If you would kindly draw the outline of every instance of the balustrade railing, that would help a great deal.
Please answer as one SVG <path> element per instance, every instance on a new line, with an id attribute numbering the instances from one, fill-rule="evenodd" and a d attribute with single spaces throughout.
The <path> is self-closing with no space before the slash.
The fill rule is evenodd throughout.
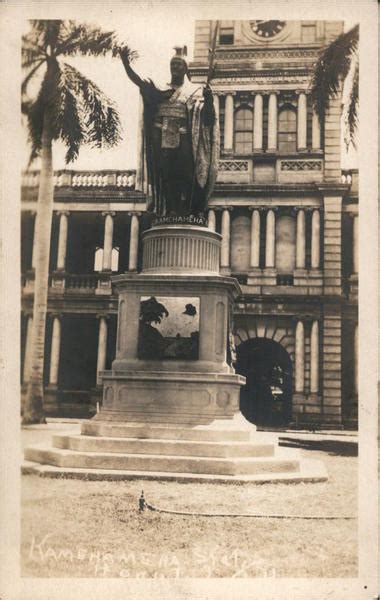
<path id="1" fill-rule="evenodd" d="M 65 289 L 96 289 L 98 283 L 99 275 L 98 273 L 93 273 L 91 274 L 66 274 L 65 279 Z"/>
<path id="2" fill-rule="evenodd" d="M 54 171 L 54 187 L 95 188 L 113 187 L 120 188 L 124 188 L 132 190 L 135 188 L 135 170 L 119 171 L 64 171 Z M 22 187 L 37 187 L 39 183 L 39 171 L 25 171 L 22 175 Z"/>
<path id="3" fill-rule="evenodd" d="M 77 188 L 111 188 L 131 190 L 135 189 L 135 170 L 117 171 L 106 170 L 102 171 L 71 171 L 63 170 L 54 172 L 54 186 L 58 188 L 62 187 Z M 256 183 L 252 173 L 252 160 L 231 158 L 218 160 L 218 181 L 225 182 L 238 180 Z M 291 172 L 313 173 L 318 172 L 322 177 L 323 165 L 322 160 L 300 160 L 279 160 L 279 167 L 280 173 Z M 39 170 L 22 172 L 22 187 L 38 188 L 39 180 Z M 350 184 L 353 188 L 357 188 L 357 170 L 342 170 L 341 182 Z"/>

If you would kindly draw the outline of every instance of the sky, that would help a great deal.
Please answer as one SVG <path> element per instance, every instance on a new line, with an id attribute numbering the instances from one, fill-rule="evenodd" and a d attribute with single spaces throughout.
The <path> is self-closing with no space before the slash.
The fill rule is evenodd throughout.
<path id="1" fill-rule="evenodd" d="M 158 84 L 165 84 L 170 80 L 169 63 L 176 45 L 187 45 L 189 60 L 193 58 L 195 18 L 202 18 L 202 14 L 193 10 L 187 4 L 178 3 L 178 10 L 157 10 L 157 4 L 152 4 L 149 10 L 138 10 L 137 5 L 127 5 L 124 18 L 110 16 L 103 20 L 85 19 L 88 23 L 99 26 L 104 30 L 114 30 L 122 42 L 126 43 L 131 49 L 138 52 L 139 58 L 133 63 L 133 67 L 143 78 L 150 77 Z M 120 59 L 108 57 L 71 57 L 66 60 L 93 81 L 116 103 L 120 116 L 122 128 L 122 139 L 118 146 L 105 150 L 93 149 L 83 146 L 76 161 L 66 166 L 64 161 L 65 147 L 59 142 L 54 144 L 54 170 L 66 168 L 78 170 L 123 169 L 132 169 L 136 167 L 137 118 L 138 106 L 138 88 L 128 79 Z M 357 160 L 356 153 L 351 149 L 348 155 L 343 151 L 342 166 L 346 168 L 355 167 Z M 23 168 L 27 166 L 29 154 L 26 131 L 24 137 Z M 353 22 L 346 21 L 345 28 L 351 27 Z M 39 168 L 38 160 L 30 168 Z"/>
<path id="2" fill-rule="evenodd" d="M 117 105 L 123 130 L 122 139 L 118 146 L 103 151 L 82 146 L 78 159 L 65 167 L 64 157 L 66 148 L 57 142 L 54 147 L 54 169 L 68 168 L 80 170 L 113 169 L 128 169 L 136 167 L 137 120 L 139 90 L 128 78 L 120 59 L 108 57 L 69 57 L 67 61 L 96 83 Z M 120 40 L 138 52 L 139 57 L 133 64 L 133 68 L 144 78 L 151 77 L 157 83 L 162 85 L 170 81 L 169 62 L 174 53 L 174 45 L 188 45 L 188 55 L 192 60 L 195 18 L 183 18 L 182 14 L 171 14 L 170 19 L 157 21 L 153 10 L 152 15 L 133 13 L 133 19 L 126 19 L 125 24 L 110 19 L 99 22 L 88 20 L 87 22 L 101 27 L 105 30 L 115 30 Z M 25 143 L 24 164 L 26 168 L 28 160 L 27 140 L 25 135 Z M 31 168 L 38 168 L 38 164 L 34 162 Z"/>

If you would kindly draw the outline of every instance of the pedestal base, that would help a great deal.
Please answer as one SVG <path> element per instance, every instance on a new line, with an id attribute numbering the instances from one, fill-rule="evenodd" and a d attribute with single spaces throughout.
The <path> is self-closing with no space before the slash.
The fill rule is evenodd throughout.
<path id="1" fill-rule="evenodd" d="M 205 373 L 186 371 L 138 371 L 132 372 L 104 372 L 102 376 L 104 387 L 103 402 L 100 413 L 96 416 L 97 420 L 106 420 L 155 423 L 200 424 L 210 423 L 215 419 L 231 419 L 239 409 L 240 386 L 244 384 L 244 377 L 231 373 Z"/>
<path id="2" fill-rule="evenodd" d="M 235 419 L 224 421 L 217 420 L 206 426 L 193 426 L 162 424 L 102 422 L 95 418 L 82 424 L 82 433 L 74 435 L 66 434 L 53 436 L 52 446 L 42 445 L 25 449 L 25 459 L 29 462 L 24 465 L 23 472 L 52 477 L 64 477 L 102 480 L 139 479 L 172 480 L 186 482 L 238 483 L 291 482 L 322 481 L 327 479 L 326 469 L 320 461 L 301 460 L 297 450 L 277 447 L 276 439 L 270 434 L 257 433 L 254 426 L 245 421 L 239 414 Z"/>

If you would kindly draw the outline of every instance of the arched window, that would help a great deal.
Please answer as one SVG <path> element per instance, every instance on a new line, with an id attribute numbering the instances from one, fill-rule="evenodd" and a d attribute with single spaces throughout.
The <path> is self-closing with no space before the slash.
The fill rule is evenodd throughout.
<path id="1" fill-rule="evenodd" d="M 296 112 L 293 110 L 288 108 L 283 110 L 279 113 L 278 132 L 278 147 L 279 151 L 288 152 L 296 152 L 297 148 L 297 121 Z"/>
<path id="2" fill-rule="evenodd" d="M 119 267 L 119 249 L 118 247 L 114 247 L 112 250 L 111 266 L 111 270 L 114 272 L 117 272 Z"/>
<path id="3" fill-rule="evenodd" d="M 94 272 L 98 272 L 102 271 L 103 265 L 103 252 L 104 254 L 103 248 L 97 247 L 95 251 L 94 264 Z M 112 250 L 111 265 L 111 269 L 113 272 L 117 272 L 119 268 L 119 247 L 114 247 Z"/>
<path id="4" fill-rule="evenodd" d="M 99 247 L 96 247 L 94 259 L 94 272 L 98 272 L 102 270 L 103 256 L 103 248 Z"/>
<path id="5" fill-rule="evenodd" d="M 275 263 L 277 271 L 279 275 L 289 275 L 293 273 L 295 267 L 296 253 L 296 221 L 294 217 L 290 216 L 281 216 L 276 219 L 276 244 Z"/>
<path id="6" fill-rule="evenodd" d="M 251 221 L 249 216 L 240 215 L 235 217 L 232 221 L 231 226 L 231 267 L 234 273 L 245 273 L 249 271 L 250 261 L 250 251 L 251 229 Z"/>
<path id="7" fill-rule="evenodd" d="M 252 110 L 248 108 L 239 108 L 235 114 L 235 154 L 248 154 L 252 152 L 253 142 L 253 117 Z"/>

